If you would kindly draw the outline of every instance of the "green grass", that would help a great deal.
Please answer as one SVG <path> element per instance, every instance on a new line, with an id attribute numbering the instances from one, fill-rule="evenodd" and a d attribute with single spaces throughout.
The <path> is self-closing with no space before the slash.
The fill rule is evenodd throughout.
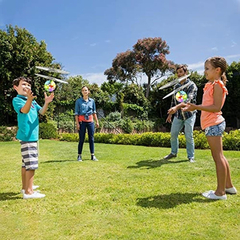
<path id="1" fill-rule="evenodd" d="M 1 239 L 80 239 L 84 240 L 103 239 L 190 239 L 239 239 L 240 233 L 240 195 L 228 195 L 228 201 L 212 201 L 202 198 L 201 192 L 215 188 L 216 184 L 215 167 L 209 150 L 196 150 L 195 155 L 197 162 L 192 164 L 186 160 L 186 150 L 181 148 L 178 157 L 173 160 L 161 160 L 170 150 L 165 148 L 102 144 L 95 144 L 96 154 L 100 162 L 94 162 L 90 160 L 88 144 L 84 144 L 83 162 L 76 162 L 77 143 L 64 142 L 47 140 L 40 140 L 39 168 L 35 175 L 35 184 L 40 185 L 40 190 L 47 196 L 42 199 L 23 200 L 20 193 L 21 185 L 20 168 L 21 164 L 20 147 L 19 142 L 0 142 L 0 184 L 0 233 Z M 234 151 L 226 151 L 225 155 L 229 161 L 234 185 L 240 190 L 239 165 L 240 152 Z"/>

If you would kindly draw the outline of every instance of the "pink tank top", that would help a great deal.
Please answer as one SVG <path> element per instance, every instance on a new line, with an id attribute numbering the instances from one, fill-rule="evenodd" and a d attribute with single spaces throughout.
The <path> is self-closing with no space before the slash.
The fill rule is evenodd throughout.
<path id="1" fill-rule="evenodd" d="M 213 83 L 209 82 L 205 84 L 202 102 L 202 106 L 208 106 L 213 104 L 214 100 L 213 95 L 214 89 L 214 85 L 217 84 L 221 87 L 223 91 L 222 96 L 222 108 L 223 106 L 226 98 L 226 94 L 228 94 L 228 91 L 221 80 L 215 80 Z M 212 112 L 202 111 L 201 114 L 201 128 L 204 129 L 210 126 L 218 125 L 219 124 L 224 121 L 224 119 L 221 111 L 217 112 Z"/>

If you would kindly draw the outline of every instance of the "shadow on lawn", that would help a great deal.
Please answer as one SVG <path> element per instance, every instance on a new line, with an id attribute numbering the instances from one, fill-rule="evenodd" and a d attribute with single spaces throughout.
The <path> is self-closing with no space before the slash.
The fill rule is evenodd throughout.
<path id="1" fill-rule="evenodd" d="M 48 160 L 50 161 L 45 161 L 41 162 L 41 164 L 48 163 L 60 163 L 67 162 L 76 161 L 77 163 L 77 160 Z"/>
<path id="2" fill-rule="evenodd" d="M 4 193 L 0 193 L 0 201 L 11 200 L 21 199 L 23 198 L 19 196 L 19 193 L 11 192 L 2 192 Z"/>
<path id="3" fill-rule="evenodd" d="M 136 163 L 138 165 L 134 166 L 129 166 L 126 168 L 140 168 L 147 167 L 147 169 L 160 167 L 164 164 L 174 164 L 184 162 L 188 162 L 188 160 L 171 161 L 170 160 L 162 159 L 160 160 L 143 160 Z"/>
<path id="4" fill-rule="evenodd" d="M 137 205 L 142 207 L 149 208 L 153 208 L 166 209 L 173 208 L 179 205 L 184 204 L 188 204 L 192 202 L 203 202 L 201 203 L 209 202 L 213 202 L 213 200 L 207 199 L 203 199 L 201 195 L 198 193 L 170 193 L 172 194 L 164 195 L 166 194 L 161 195 L 153 196 L 145 198 L 138 198 L 137 201 Z"/>

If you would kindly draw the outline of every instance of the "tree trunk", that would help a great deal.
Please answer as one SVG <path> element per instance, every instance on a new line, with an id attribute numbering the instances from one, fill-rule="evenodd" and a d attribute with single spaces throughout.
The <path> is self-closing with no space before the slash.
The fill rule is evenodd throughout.
<path id="1" fill-rule="evenodd" d="M 151 82 L 151 76 L 147 76 L 148 78 L 148 82 L 146 92 L 146 97 L 148 100 L 150 90 Z"/>

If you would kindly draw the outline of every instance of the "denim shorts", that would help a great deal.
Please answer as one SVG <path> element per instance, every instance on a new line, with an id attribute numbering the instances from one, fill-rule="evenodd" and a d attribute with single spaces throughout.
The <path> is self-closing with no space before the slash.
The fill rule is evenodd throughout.
<path id="1" fill-rule="evenodd" d="M 206 128 L 205 131 L 205 135 L 208 136 L 222 136 L 222 135 L 224 131 L 226 126 L 226 122 L 224 120 L 223 122 L 217 125 L 211 126 Z"/>

